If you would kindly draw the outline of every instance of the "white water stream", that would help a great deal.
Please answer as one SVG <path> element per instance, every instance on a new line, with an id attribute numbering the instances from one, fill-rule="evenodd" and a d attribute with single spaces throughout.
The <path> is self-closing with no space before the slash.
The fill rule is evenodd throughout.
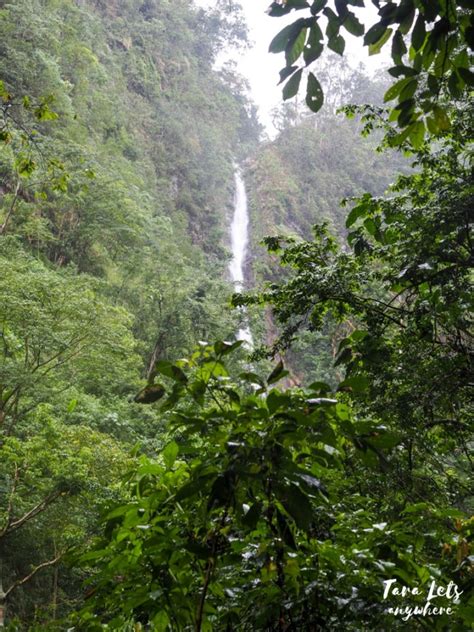
<path id="1" fill-rule="evenodd" d="M 234 208 L 234 212 L 231 227 L 231 241 L 232 259 L 229 265 L 229 270 L 236 292 L 242 291 L 245 279 L 244 268 L 248 242 L 248 230 L 249 222 L 247 198 L 244 182 L 240 170 L 236 168 L 234 177 L 235 181 Z M 237 337 L 251 347 L 253 345 L 253 341 L 246 317 L 245 324 L 238 330 Z M 242 307 L 242 314 L 245 316 L 245 309 Z"/>

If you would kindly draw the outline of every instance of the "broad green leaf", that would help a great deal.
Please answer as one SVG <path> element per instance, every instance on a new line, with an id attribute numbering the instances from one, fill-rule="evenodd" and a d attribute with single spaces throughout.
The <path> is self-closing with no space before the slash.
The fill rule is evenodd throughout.
<path id="1" fill-rule="evenodd" d="M 349 11 L 342 24 L 346 30 L 350 33 L 355 36 L 359 36 L 363 35 L 365 30 L 364 26 L 353 13 Z"/>
<path id="2" fill-rule="evenodd" d="M 279 85 L 280 84 L 298 69 L 298 66 L 292 66 L 288 67 L 284 67 L 279 73 L 280 77 Z"/>
<path id="3" fill-rule="evenodd" d="M 165 387 L 161 384 L 157 384 L 153 385 L 148 385 L 137 394 L 134 399 L 135 402 L 141 404 L 148 404 L 153 403 L 161 399 L 166 393 Z"/>
<path id="4" fill-rule="evenodd" d="M 346 221 L 346 228 L 351 227 L 357 220 L 365 215 L 370 210 L 366 204 L 359 204 L 352 209 L 348 215 Z"/>
<path id="5" fill-rule="evenodd" d="M 170 441 L 161 453 L 166 466 L 169 470 L 173 466 L 175 462 L 179 452 L 179 445 L 174 441 Z"/>
<path id="6" fill-rule="evenodd" d="M 327 383 L 319 381 L 314 381 L 316 382 L 312 382 L 308 387 L 308 390 L 326 393 L 326 392 L 330 392 L 332 390 L 330 386 Z"/>
<path id="7" fill-rule="evenodd" d="M 425 132 L 425 127 L 423 121 L 417 121 L 409 126 L 409 138 L 412 144 L 416 149 L 420 149 L 423 144 L 424 140 Z"/>
<path id="8" fill-rule="evenodd" d="M 283 89 L 283 99 L 287 100 L 294 97 L 297 94 L 299 87 L 303 70 L 302 67 L 288 80 Z"/>
<path id="9" fill-rule="evenodd" d="M 345 41 L 343 37 L 339 34 L 329 37 L 327 45 L 330 49 L 342 56 L 344 52 L 345 48 Z"/>
<path id="10" fill-rule="evenodd" d="M 359 393 L 366 391 L 369 387 L 370 381 L 367 377 L 359 375 L 357 376 L 349 377 L 344 380 L 339 384 L 338 389 L 339 391 L 348 390 Z"/>
<path id="11" fill-rule="evenodd" d="M 316 16 L 319 13 L 324 9 L 327 3 L 327 0 L 314 0 L 311 6 L 311 11 L 312 15 Z"/>
<path id="12" fill-rule="evenodd" d="M 239 374 L 239 377 L 247 382 L 251 384 L 256 384 L 260 386 L 260 387 L 264 387 L 265 383 L 263 379 L 257 374 L 253 372 L 244 372 Z"/>
<path id="13" fill-rule="evenodd" d="M 320 57 L 321 54 L 324 48 L 322 41 L 323 37 L 321 30 L 317 22 L 311 27 L 307 43 L 304 49 L 303 54 L 306 66 L 307 66 Z"/>
<path id="14" fill-rule="evenodd" d="M 467 68 L 461 67 L 457 69 L 457 71 L 465 83 L 470 86 L 474 86 L 474 73 L 470 70 Z"/>
<path id="15" fill-rule="evenodd" d="M 309 3 L 305 0 L 288 0 L 283 4 L 276 2 L 272 2 L 267 12 L 270 16 L 275 17 L 280 17 L 288 14 L 293 10 L 299 10 L 309 8 Z"/>
<path id="16" fill-rule="evenodd" d="M 178 382 L 185 383 L 187 382 L 187 377 L 183 370 L 178 367 L 172 363 L 168 361 L 158 361 L 155 366 L 156 371 L 163 375 L 172 379 Z"/>
<path id="17" fill-rule="evenodd" d="M 294 40 L 290 40 L 286 49 L 285 50 L 285 54 L 287 65 L 291 65 L 299 58 L 303 51 L 305 46 L 306 38 L 308 29 L 304 26 L 299 32 L 297 36 Z"/>
<path id="18" fill-rule="evenodd" d="M 390 38 L 394 29 L 388 28 L 380 38 L 373 44 L 369 44 L 369 54 L 370 56 L 374 55 L 379 54 L 381 50 L 384 45 Z"/>
<path id="19" fill-rule="evenodd" d="M 278 484 L 276 488 L 276 494 L 279 500 L 287 512 L 294 520 L 297 526 L 306 532 L 310 527 L 313 517 L 313 509 L 309 498 L 297 485 L 293 484 L 286 486 Z"/>
<path id="20" fill-rule="evenodd" d="M 451 123 L 445 109 L 439 106 L 435 106 L 433 109 L 433 114 L 437 125 L 439 129 L 444 131 L 450 129 Z"/>
<path id="21" fill-rule="evenodd" d="M 283 28 L 272 40 L 269 47 L 269 52 L 276 53 L 284 52 L 287 47 L 289 42 L 295 40 L 300 32 L 306 26 L 306 22 L 302 17 L 295 22 Z"/>
<path id="22" fill-rule="evenodd" d="M 221 341 L 217 341 L 214 345 L 214 350 L 217 355 L 222 356 L 228 355 L 238 348 L 240 348 L 243 344 L 243 340 L 238 340 L 234 342 Z"/>
<path id="23" fill-rule="evenodd" d="M 411 37 L 411 43 L 415 51 L 419 51 L 422 47 L 425 41 L 426 35 L 425 20 L 422 14 L 419 14 L 412 32 Z"/>
<path id="24" fill-rule="evenodd" d="M 407 52 L 407 47 L 406 47 L 402 33 L 398 29 L 394 35 L 392 41 L 392 48 L 391 52 L 392 58 L 396 64 L 402 64 L 402 58 Z"/>
<path id="25" fill-rule="evenodd" d="M 309 108 L 314 112 L 318 112 L 321 108 L 324 101 L 324 97 L 322 89 L 320 83 L 311 71 L 308 76 L 306 102 Z"/>
<path id="26" fill-rule="evenodd" d="M 378 42 L 385 34 L 387 30 L 388 30 L 386 26 L 380 23 L 377 23 L 370 28 L 366 33 L 364 37 L 364 45 L 372 45 Z"/>
<path id="27" fill-rule="evenodd" d="M 165 610 L 161 610 L 153 617 L 152 621 L 153 625 L 153 629 L 157 632 L 167 632 L 170 622 L 169 617 Z"/>
<path id="28" fill-rule="evenodd" d="M 259 502 L 255 502 L 248 510 L 244 515 L 242 519 L 242 524 L 251 530 L 255 529 L 260 518 L 262 509 L 262 504 Z"/>
<path id="29" fill-rule="evenodd" d="M 280 360 L 277 365 L 272 371 L 269 376 L 268 375 L 267 382 L 268 384 L 272 384 L 276 382 L 282 377 L 288 373 L 286 372 L 285 371 L 284 366 L 282 361 Z"/>
<path id="30" fill-rule="evenodd" d="M 404 64 L 399 64 L 389 69 L 388 71 L 392 76 L 397 78 L 404 75 L 407 76 L 413 76 L 418 74 L 416 70 L 411 67 L 403 65 Z"/>
<path id="31" fill-rule="evenodd" d="M 406 86 L 411 82 L 416 80 L 411 77 L 405 77 L 394 84 L 387 90 L 384 96 L 384 102 L 390 101 L 396 98 L 401 92 L 404 88 Z"/>

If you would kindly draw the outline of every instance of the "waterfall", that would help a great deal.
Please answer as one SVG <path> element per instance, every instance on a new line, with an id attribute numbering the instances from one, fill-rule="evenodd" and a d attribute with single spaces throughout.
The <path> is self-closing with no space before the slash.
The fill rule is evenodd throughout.
<path id="1" fill-rule="evenodd" d="M 234 288 L 238 292 L 242 291 L 245 279 L 244 270 L 245 259 L 247 251 L 248 239 L 248 228 L 249 222 L 247 198 L 244 182 L 239 168 L 236 168 L 234 177 L 235 181 L 234 208 L 234 212 L 231 227 L 231 241 L 232 259 L 229 265 L 229 270 L 231 278 L 234 284 Z M 251 332 L 245 316 L 245 324 L 238 330 L 237 339 L 245 341 L 250 348 L 253 343 Z M 245 309 L 241 309 L 242 313 L 245 315 Z"/>

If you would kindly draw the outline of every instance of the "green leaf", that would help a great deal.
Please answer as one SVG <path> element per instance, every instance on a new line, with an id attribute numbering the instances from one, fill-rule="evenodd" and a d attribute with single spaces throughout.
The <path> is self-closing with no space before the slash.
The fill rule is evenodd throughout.
<path id="1" fill-rule="evenodd" d="M 208 501 L 208 510 L 217 507 L 223 506 L 228 503 L 233 493 L 234 486 L 231 478 L 225 473 L 218 476 L 215 480 L 212 486 Z"/>
<path id="2" fill-rule="evenodd" d="M 155 366 L 157 372 L 178 382 L 185 383 L 187 382 L 187 377 L 185 373 L 180 368 L 168 361 L 158 361 Z"/>
<path id="3" fill-rule="evenodd" d="M 159 400 L 164 396 L 166 392 L 165 387 L 161 384 L 156 384 L 154 385 L 148 385 L 137 394 L 134 399 L 135 402 L 141 404 L 149 404 L 155 402 Z"/>
<path id="4" fill-rule="evenodd" d="M 364 37 L 364 45 L 372 45 L 376 43 L 383 37 L 387 30 L 388 30 L 386 26 L 380 23 L 377 23 L 370 28 L 367 32 Z"/>
<path id="5" fill-rule="evenodd" d="M 435 106 L 433 109 L 433 114 L 437 125 L 439 129 L 445 131 L 450 129 L 451 123 L 445 109 L 444 109 L 439 106 Z"/>
<path id="6" fill-rule="evenodd" d="M 297 546 L 290 526 L 286 518 L 283 513 L 277 510 L 276 514 L 277 518 L 278 529 L 282 539 L 284 543 L 292 549 L 297 551 Z"/>
<path id="7" fill-rule="evenodd" d="M 264 387 L 265 383 L 263 379 L 257 374 L 253 372 L 243 372 L 239 374 L 240 378 L 251 384 L 256 384 L 260 386 L 260 387 Z"/>
<path id="8" fill-rule="evenodd" d="M 420 149 L 423 144 L 424 140 L 425 132 L 425 124 L 421 121 L 417 121 L 409 126 L 409 136 L 410 141 L 415 149 Z"/>
<path id="9" fill-rule="evenodd" d="M 298 66 L 293 66 L 287 67 L 286 65 L 280 72 L 279 70 L 280 80 L 278 85 L 280 84 L 298 69 Z"/>
<path id="10" fill-rule="evenodd" d="M 42 121 L 55 120 L 59 118 L 59 115 L 55 112 L 51 110 L 47 104 L 42 104 L 41 106 L 35 109 L 34 114 L 38 121 Z"/>
<path id="11" fill-rule="evenodd" d="M 463 88 L 465 84 L 458 73 L 459 72 L 453 71 L 449 77 L 448 84 L 448 88 L 451 95 L 456 99 L 461 97 Z"/>
<path id="12" fill-rule="evenodd" d="M 418 86 L 418 80 L 415 78 L 411 78 L 408 82 L 402 89 L 400 93 L 400 101 L 404 101 L 412 98 L 415 93 Z"/>
<path id="13" fill-rule="evenodd" d="M 166 632 L 170 623 L 170 620 L 168 615 L 165 610 L 161 610 L 153 617 L 152 621 L 153 625 L 153 629 L 157 632 Z"/>
<path id="14" fill-rule="evenodd" d="M 359 393 L 366 391 L 370 385 L 370 381 L 367 377 L 359 375 L 347 378 L 340 383 L 338 387 L 338 391 L 342 391 L 347 390 Z"/>
<path id="15" fill-rule="evenodd" d="M 396 98 L 401 92 L 410 82 L 415 81 L 412 77 L 405 77 L 394 84 L 387 90 L 384 96 L 384 102 L 390 101 Z"/>
<path id="16" fill-rule="evenodd" d="M 474 73 L 470 70 L 468 68 L 458 67 L 457 71 L 466 84 L 470 86 L 474 86 Z"/>
<path id="17" fill-rule="evenodd" d="M 392 42 L 392 52 L 391 50 L 392 59 L 398 64 L 402 64 L 402 58 L 407 52 L 407 48 L 405 44 L 403 36 L 399 30 L 397 30 L 394 35 Z"/>
<path id="18" fill-rule="evenodd" d="M 332 50 L 340 55 L 343 55 L 345 47 L 345 40 L 340 34 L 336 34 L 338 35 L 333 36 L 328 39 L 328 47 Z"/>
<path id="19" fill-rule="evenodd" d="M 365 30 L 364 26 L 353 13 L 349 11 L 343 22 L 343 26 L 348 32 L 357 37 L 363 35 Z"/>
<path id="20" fill-rule="evenodd" d="M 198 403 L 202 405 L 204 402 L 204 397 L 206 390 L 207 386 L 205 381 L 197 379 L 193 381 L 189 386 L 189 391 L 194 400 Z"/>
<path id="21" fill-rule="evenodd" d="M 422 14 L 420 13 L 416 21 L 412 32 L 411 39 L 411 43 L 415 51 L 419 51 L 422 47 L 425 41 L 426 35 L 425 20 Z"/>
<path id="22" fill-rule="evenodd" d="M 69 403 L 67 407 L 67 411 L 68 413 L 72 413 L 75 409 L 78 403 L 78 400 L 76 399 L 72 399 Z"/>
<path id="23" fill-rule="evenodd" d="M 315 16 L 323 10 L 327 3 L 327 0 L 314 0 L 314 1 L 311 6 L 311 13 L 314 17 Z"/>
<path id="24" fill-rule="evenodd" d="M 205 487 L 209 479 L 213 478 L 216 474 L 207 474 L 209 475 L 199 477 L 190 481 L 189 481 L 179 488 L 175 496 L 175 501 L 181 501 L 192 496 L 199 495 L 205 491 Z"/>
<path id="25" fill-rule="evenodd" d="M 388 70 L 388 71 L 392 76 L 397 78 L 404 75 L 407 76 L 413 76 L 418 74 L 414 68 L 400 64 L 393 67 Z"/>
<path id="26" fill-rule="evenodd" d="M 280 360 L 277 365 L 270 374 L 267 379 L 267 383 L 270 384 L 277 382 L 280 378 L 287 374 L 287 372 L 285 372 L 284 366 L 282 361 Z"/>
<path id="27" fill-rule="evenodd" d="M 243 340 L 238 340 L 234 342 L 221 341 L 217 341 L 214 345 L 214 350 L 217 355 L 222 356 L 227 355 L 231 353 L 235 350 L 243 345 Z"/>
<path id="28" fill-rule="evenodd" d="M 256 527 L 259 519 L 261 515 L 262 506 L 260 502 L 255 502 L 249 509 L 245 514 L 242 519 L 242 524 L 251 530 L 254 530 Z"/>
<path id="29" fill-rule="evenodd" d="M 305 19 L 301 18 L 295 22 L 283 28 L 272 40 L 269 47 L 269 52 L 276 53 L 284 52 L 287 47 L 289 42 L 295 40 L 300 32 L 306 25 Z"/>
<path id="30" fill-rule="evenodd" d="M 306 66 L 307 66 L 320 57 L 320 56 L 323 51 L 324 47 L 322 42 L 323 36 L 320 28 L 317 22 L 311 27 L 307 43 L 304 49 L 303 54 Z"/>
<path id="31" fill-rule="evenodd" d="M 324 393 L 331 392 L 331 388 L 327 383 L 319 381 L 314 381 L 316 382 L 312 382 L 308 387 L 308 390 Z"/>
<path id="32" fill-rule="evenodd" d="M 415 15 L 415 8 L 410 8 L 410 9 L 399 22 L 399 29 L 402 35 L 406 35 L 410 31 Z"/>
<path id="33" fill-rule="evenodd" d="M 11 141 L 12 137 L 11 133 L 6 130 L 0 130 L 0 141 L 6 144 L 10 143 Z"/>
<path id="34" fill-rule="evenodd" d="M 268 14 L 272 17 L 280 17 L 288 14 L 293 10 L 299 10 L 309 8 L 309 3 L 305 0 L 287 0 L 286 4 L 281 4 L 274 1 L 270 6 L 268 10 Z"/>
<path id="35" fill-rule="evenodd" d="M 352 209 L 348 215 L 345 224 L 347 228 L 351 227 L 358 219 L 364 216 L 368 213 L 370 209 L 368 208 L 366 204 L 359 204 Z"/>
<path id="36" fill-rule="evenodd" d="M 279 408 L 283 408 L 287 407 L 290 403 L 290 399 L 287 395 L 279 393 L 278 391 L 272 390 L 266 399 L 266 402 L 268 409 L 271 414 L 274 414 Z"/>
<path id="37" fill-rule="evenodd" d="M 321 86 L 319 82 L 313 73 L 309 73 L 308 78 L 307 87 L 306 102 L 309 108 L 314 112 L 318 112 L 321 108 L 323 104 L 324 100 L 323 92 Z"/>
<path id="38" fill-rule="evenodd" d="M 298 34 L 294 39 L 290 40 L 286 49 L 285 48 L 285 53 L 287 65 L 292 65 L 300 56 L 304 49 L 305 43 L 306 42 L 307 28 L 305 27 L 300 30 Z"/>
<path id="39" fill-rule="evenodd" d="M 308 531 L 312 522 L 313 514 L 313 509 L 309 498 L 297 485 L 293 484 L 289 486 L 278 485 L 276 487 L 276 494 L 279 500 L 287 512 L 294 520 L 297 526 L 304 531 Z"/>
<path id="40" fill-rule="evenodd" d="M 393 31 L 391 28 L 388 28 L 376 43 L 369 45 L 369 54 L 370 56 L 374 55 L 379 54 L 381 50 L 384 45 L 390 38 Z"/>
<path id="41" fill-rule="evenodd" d="M 283 89 L 283 99 L 287 100 L 294 97 L 297 94 L 299 87 L 302 75 L 303 69 L 301 68 L 290 78 L 286 84 Z"/>
<path id="42" fill-rule="evenodd" d="M 364 226 L 367 231 L 371 236 L 375 236 L 377 231 L 377 225 L 373 219 L 371 218 L 367 218 L 364 222 Z"/>
<path id="43" fill-rule="evenodd" d="M 169 470 L 173 466 L 175 462 L 179 452 L 179 445 L 174 441 L 170 441 L 161 453 L 166 466 Z"/>
<path id="44" fill-rule="evenodd" d="M 320 492 L 323 488 L 321 481 L 309 473 L 301 471 L 297 471 L 296 475 L 302 482 L 303 485 L 312 490 Z"/>

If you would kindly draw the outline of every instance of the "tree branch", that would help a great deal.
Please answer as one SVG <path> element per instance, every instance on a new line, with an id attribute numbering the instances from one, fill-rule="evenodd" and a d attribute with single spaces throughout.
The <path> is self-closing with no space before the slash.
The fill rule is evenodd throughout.
<path id="1" fill-rule="evenodd" d="M 42 563 L 35 567 L 33 569 L 29 574 L 20 580 L 18 580 L 11 585 L 5 592 L 5 599 L 8 598 L 9 594 L 14 590 L 20 586 L 28 582 L 36 573 L 45 568 L 51 566 L 55 565 L 63 556 L 64 552 L 58 554 L 55 558 Z"/>
<path id="2" fill-rule="evenodd" d="M 0 227 L 0 235 L 1 235 L 5 234 L 9 220 L 14 210 L 15 205 L 17 201 L 20 187 L 20 179 L 18 179 L 13 199 L 4 221 L 2 225 Z"/>
<path id="3" fill-rule="evenodd" d="M 50 494 L 40 502 L 18 519 L 14 521 L 10 521 L 8 527 L 0 534 L 1 538 L 20 528 L 24 524 L 33 518 L 40 513 L 41 513 L 61 495 L 61 491 L 55 491 Z"/>

